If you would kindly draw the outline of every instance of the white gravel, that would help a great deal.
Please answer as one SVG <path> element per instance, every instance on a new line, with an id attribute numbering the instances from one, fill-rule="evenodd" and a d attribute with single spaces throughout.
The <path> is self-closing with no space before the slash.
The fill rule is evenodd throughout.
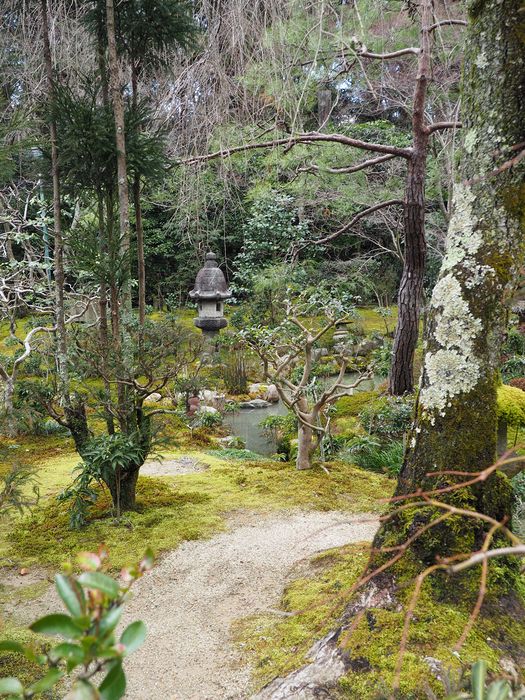
<path id="1" fill-rule="evenodd" d="M 246 700 L 250 695 L 250 669 L 244 665 L 230 637 L 230 625 L 236 620 L 277 606 L 292 568 L 299 562 L 321 551 L 354 542 L 371 540 L 379 524 L 369 514 L 351 515 L 339 512 L 295 512 L 270 516 L 254 515 L 230 531 L 204 541 L 187 542 L 161 560 L 147 576 L 136 584 L 134 598 L 126 608 L 126 623 L 141 618 L 147 625 L 148 637 L 143 647 L 126 662 L 128 685 L 127 700 Z"/>
<path id="2" fill-rule="evenodd" d="M 188 456 L 183 456 L 175 459 L 169 459 L 149 460 L 145 462 L 140 471 L 140 476 L 151 476 L 180 475 L 193 473 L 203 471 L 209 467 L 209 464 Z"/>

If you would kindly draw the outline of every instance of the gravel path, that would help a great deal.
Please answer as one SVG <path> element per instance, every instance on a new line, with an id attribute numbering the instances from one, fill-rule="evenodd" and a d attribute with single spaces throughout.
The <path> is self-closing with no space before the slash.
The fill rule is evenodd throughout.
<path id="1" fill-rule="evenodd" d="M 205 541 L 187 542 L 161 560 L 147 576 L 136 584 L 133 598 L 126 608 L 126 623 L 139 618 L 148 626 L 148 637 L 143 647 L 127 661 L 128 690 L 126 700 L 246 700 L 250 695 L 250 669 L 242 665 L 240 657 L 230 639 L 230 626 L 236 620 L 277 606 L 291 570 L 297 563 L 323 550 L 358 541 L 371 540 L 377 527 L 369 515 L 351 515 L 339 512 L 293 513 L 268 516 L 251 514 L 227 532 Z"/>
<path id="2" fill-rule="evenodd" d="M 141 476 L 147 476 L 180 475 L 193 473 L 203 471 L 209 467 L 209 464 L 201 461 L 189 456 L 184 456 L 174 459 L 149 460 L 145 462 L 140 471 Z"/>

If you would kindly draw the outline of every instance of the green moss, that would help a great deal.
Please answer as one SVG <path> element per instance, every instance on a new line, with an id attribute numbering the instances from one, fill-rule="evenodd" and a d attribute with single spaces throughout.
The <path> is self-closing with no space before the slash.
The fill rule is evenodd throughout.
<path id="1" fill-rule="evenodd" d="M 378 399 L 379 394 L 375 389 L 370 391 L 366 391 L 358 392 L 350 396 L 343 397 L 336 402 L 336 415 L 337 419 L 341 417 L 357 417 L 366 405 Z"/>
<path id="2" fill-rule="evenodd" d="M 504 419 L 508 425 L 516 427 L 525 426 L 525 392 L 516 387 L 505 385 L 500 385 L 497 390 L 497 413 L 499 419 Z"/>
<path id="3" fill-rule="evenodd" d="M 397 321 L 397 306 L 392 306 L 387 309 L 390 311 L 390 315 L 383 317 L 377 308 L 362 307 L 358 309 L 358 315 L 361 321 L 366 334 L 370 334 L 374 332 L 386 332 L 386 325 L 388 325 L 389 330 L 393 330 Z"/>
<path id="4" fill-rule="evenodd" d="M 288 586 L 281 601 L 281 609 L 292 616 L 281 618 L 269 614 L 253 617 L 237 623 L 237 637 L 242 648 L 255 669 L 255 682 L 259 688 L 276 677 L 298 669 L 308 661 L 308 652 L 314 642 L 339 624 L 340 617 L 349 599 L 348 591 L 367 563 L 368 545 L 359 544 L 331 551 L 313 561 L 311 576 L 295 581 Z M 436 585 L 429 577 L 423 587 L 410 626 L 407 647 L 403 662 L 398 697 L 404 700 L 426 700 L 428 686 L 441 699 L 445 694 L 444 687 L 432 676 L 426 657 L 436 658 L 445 670 L 456 672 L 480 658 L 486 659 L 491 669 L 497 672 L 499 659 L 514 654 L 519 658 L 525 647 L 525 630 L 502 605 L 482 618 L 469 635 L 458 656 L 452 652 L 468 621 L 473 599 L 466 598 L 453 604 L 436 596 Z M 341 643 L 348 655 L 349 671 L 340 681 L 338 697 L 365 700 L 390 697 L 404 622 L 404 609 L 412 593 L 414 576 L 418 568 L 407 561 L 400 568 L 404 576 L 397 578 L 396 604 L 388 609 L 372 608 L 359 620 L 349 635 L 342 635 Z"/>
<path id="5" fill-rule="evenodd" d="M 0 653 L 0 678 L 15 676 L 25 685 L 33 682 L 43 677 L 42 668 L 18 654 L 8 653 Z M 9 622 L 2 621 L 0 624 L 0 639 L 5 640 L 14 641 L 26 645 L 30 645 L 38 652 L 42 651 L 50 644 L 42 643 L 42 637 L 34 634 L 27 629 L 23 629 Z M 58 696 L 49 694 L 49 700 Z"/>
<path id="6" fill-rule="evenodd" d="M 137 512 L 128 513 L 118 525 L 111 516 L 109 495 L 102 492 L 94 510 L 92 521 L 84 530 L 73 531 L 68 528 L 68 505 L 46 497 L 30 516 L 14 521 L 5 535 L 4 554 L 19 565 L 46 564 L 57 566 L 81 550 L 96 548 L 103 541 L 110 550 L 112 565 L 116 568 L 135 562 L 149 543 L 158 552 L 174 549 L 183 541 L 209 536 L 224 528 L 227 513 L 240 508 L 263 512 L 296 508 L 325 511 L 336 509 L 352 512 L 379 511 L 379 500 L 393 490 L 393 482 L 382 476 L 361 471 L 343 463 L 328 463 L 329 476 L 319 467 L 300 473 L 289 463 L 266 461 L 219 460 L 208 454 L 194 453 L 195 457 L 211 465 L 206 471 L 177 477 L 139 478 L 137 493 Z M 70 479 L 68 472 L 64 470 L 62 487 Z"/>
<path id="7" fill-rule="evenodd" d="M 311 567 L 315 575 L 292 582 L 285 590 L 280 606 L 285 613 L 294 615 L 279 618 L 274 614 L 258 615 L 239 621 L 235 629 L 235 635 L 240 646 L 254 666 L 254 681 L 260 688 L 276 677 L 284 675 L 306 663 L 307 653 L 315 639 L 321 637 L 337 624 L 338 618 L 345 606 L 344 595 L 360 575 L 366 565 L 368 554 L 366 545 L 359 544 L 325 552 L 312 560 Z"/>

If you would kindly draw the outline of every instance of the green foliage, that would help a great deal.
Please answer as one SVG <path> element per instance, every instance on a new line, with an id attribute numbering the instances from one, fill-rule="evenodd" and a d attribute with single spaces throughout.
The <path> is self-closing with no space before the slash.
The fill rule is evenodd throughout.
<path id="1" fill-rule="evenodd" d="M 98 553 L 85 552 L 77 558 L 83 573 L 77 576 L 72 576 L 72 568 L 68 567 L 64 574 L 55 575 L 55 586 L 68 614 L 53 613 L 35 621 L 30 627 L 33 632 L 54 637 L 59 636 L 64 640 L 53 646 L 44 654 L 34 650 L 32 646 L 13 641 L 0 641 L 0 652 L 18 654 L 41 668 L 42 677 L 25 688 L 17 677 L 0 678 L 0 696 L 8 695 L 11 700 L 22 700 L 26 698 L 43 697 L 66 676 L 73 676 L 73 685 L 67 696 L 68 700 L 83 700 L 96 697 L 105 700 L 119 700 L 125 694 L 126 680 L 122 661 L 139 648 L 145 639 L 146 631 L 145 624 L 138 620 L 128 625 L 117 642 L 115 630 L 121 618 L 125 601 L 129 596 L 130 586 L 153 566 L 153 553 L 148 549 L 139 564 L 123 571 L 120 583 L 102 572 L 103 563 L 107 555 L 101 548 Z M 101 673 L 105 675 L 100 683 L 96 677 Z"/>
<path id="2" fill-rule="evenodd" d="M 487 680 L 488 663 L 484 660 L 480 660 L 472 665 L 470 677 L 469 689 L 465 692 L 454 693 L 448 696 L 446 700 L 523 700 L 525 697 L 525 692 L 522 688 L 514 691 L 507 680 L 495 680 L 491 682 Z"/>
<path id="3" fill-rule="evenodd" d="M 300 244 L 307 238 L 308 222 L 299 218 L 293 198 L 280 192 L 270 191 L 253 202 L 250 217 L 244 227 L 244 247 L 235 260 L 235 272 L 232 284 L 232 290 L 237 297 L 247 296 L 253 287 L 257 275 L 273 264 L 283 262 L 294 244 Z M 265 284 L 259 291 L 272 292 L 273 286 L 269 288 Z M 286 283 L 281 274 L 281 283 Z"/>
<path id="4" fill-rule="evenodd" d="M 515 328 L 511 328 L 508 332 L 502 347 L 502 353 L 505 355 L 518 355 L 525 356 L 525 334 Z"/>
<path id="5" fill-rule="evenodd" d="M 382 440 L 401 439 L 409 427 L 412 418 L 413 408 L 413 397 L 391 397 L 389 396 L 370 403 L 363 408 L 359 415 L 359 418 L 364 428 L 371 434 L 375 435 Z"/>
<path id="6" fill-rule="evenodd" d="M 212 455 L 218 457 L 221 459 L 230 460 L 261 460 L 265 459 L 264 457 L 247 449 L 232 446 L 227 448 L 221 448 L 209 453 Z"/>
<path id="7" fill-rule="evenodd" d="M 70 526 L 76 529 L 86 525 L 89 511 L 97 499 L 98 493 L 94 486 L 116 482 L 117 488 L 117 498 L 116 509 L 118 518 L 120 514 L 118 496 L 120 483 L 130 469 L 135 469 L 142 464 L 145 458 L 144 449 L 136 435 L 127 435 L 123 433 L 116 433 L 112 435 L 102 435 L 91 440 L 84 449 L 82 455 L 83 460 L 75 470 L 79 472 L 71 486 L 64 490 L 60 496 L 60 500 L 71 502 L 70 519 Z"/>
<path id="8" fill-rule="evenodd" d="M 497 408 L 498 418 L 505 420 L 507 425 L 516 427 L 525 425 L 525 392 L 516 387 L 505 385 L 498 386 L 497 393 Z"/>
<path id="9" fill-rule="evenodd" d="M 38 503 L 39 497 L 39 484 L 35 474 L 35 470 L 24 466 L 17 465 L 13 465 L 8 471 L 0 475 L 0 518 L 15 510 L 22 514 Z"/>
<path id="10" fill-rule="evenodd" d="M 77 195 L 79 190 L 96 194 L 102 191 L 116 193 L 117 155 L 113 115 L 110 106 L 100 101 L 101 82 L 91 76 L 81 79 L 78 89 L 67 85 L 57 85 L 55 98 L 53 102 L 53 115 L 56 121 L 59 138 L 59 162 L 64 185 Z M 135 106 L 127 106 L 125 117 L 126 143 L 126 155 L 129 177 L 134 174 L 147 178 L 157 177 L 162 173 L 164 162 L 164 137 L 162 133 L 152 131 L 152 119 L 146 103 L 140 102 Z"/>
<path id="11" fill-rule="evenodd" d="M 366 470 L 381 473 L 385 473 L 391 476 L 398 476 L 403 462 L 404 448 L 402 441 L 396 441 L 390 442 L 385 448 L 380 443 L 369 436 L 361 437 L 357 437 L 347 443 L 346 448 L 339 454 L 339 458 L 352 463 Z"/>
<path id="12" fill-rule="evenodd" d="M 222 425 L 223 420 L 222 416 L 218 411 L 217 413 L 201 409 L 197 413 L 197 423 L 199 427 L 211 429 L 215 428 Z"/>

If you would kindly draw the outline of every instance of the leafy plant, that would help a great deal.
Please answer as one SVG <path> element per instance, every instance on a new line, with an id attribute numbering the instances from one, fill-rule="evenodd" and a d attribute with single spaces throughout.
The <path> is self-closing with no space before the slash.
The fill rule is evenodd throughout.
<path id="1" fill-rule="evenodd" d="M 223 421 L 222 417 L 220 413 L 216 413 L 209 411 L 203 410 L 198 411 L 198 426 L 205 428 L 212 429 L 221 425 Z"/>
<path id="2" fill-rule="evenodd" d="M 44 675 L 26 688 L 17 677 L 0 678 L 0 696 L 7 696 L 11 700 L 19 700 L 44 696 L 66 676 L 74 675 L 74 682 L 65 700 L 118 700 L 124 696 L 126 688 L 123 660 L 140 647 L 146 636 L 146 627 L 142 621 L 136 621 L 127 626 L 117 642 L 115 631 L 123 613 L 123 607 L 133 583 L 153 566 L 153 553 L 148 549 L 139 564 L 123 571 L 120 583 L 101 571 L 108 554 L 102 548 L 98 553 L 86 552 L 79 555 L 78 561 L 82 574 L 74 576 L 69 566 L 64 573 L 55 575 L 56 589 L 69 614 L 53 613 L 37 620 L 29 627 L 33 632 L 62 637 L 62 641 L 43 652 L 37 651 L 31 646 L 12 641 L 0 641 L 0 651 L 19 654 L 40 667 Z M 99 674 L 104 674 L 102 681 L 98 682 Z"/>
<path id="3" fill-rule="evenodd" d="M 462 699 L 469 700 L 523 700 L 525 693 L 521 690 L 514 691 L 507 680 L 496 680 L 487 685 L 487 662 L 483 660 L 478 660 L 472 667 L 470 681 L 470 687 L 468 691 L 455 693 L 448 696 L 447 700 L 458 700 Z"/>
<path id="4" fill-rule="evenodd" d="M 369 436 L 364 436 L 351 440 L 346 449 L 339 454 L 339 457 L 345 461 L 348 461 L 366 470 L 376 472 L 389 474 L 391 476 L 395 476 L 399 474 L 403 462 L 404 448 L 402 441 L 395 441 L 391 443 L 386 447 L 383 447 L 380 442 Z"/>
<path id="5" fill-rule="evenodd" d="M 17 510 L 20 514 L 29 509 L 39 501 L 39 486 L 33 470 L 23 466 L 13 465 L 9 471 L 0 477 L 0 517 L 7 515 L 10 511 Z"/>
<path id="6" fill-rule="evenodd" d="M 412 418 L 413 404 L 413 397 L 389 397 L 372 403 L 366 406 L 358 416 L 365 430 L 383 440 L 400 439 L 408 429 Z"/>
<path id="7" fill-rule="evenodd" d="M 72 485 L 63 491 L 59 496 L 59 500 L 71 500 L 70 519 L 71 528 L 77 529 L 85 525 L 90 508 L 97 499 L 97 492 L 94 487 L 95 484 L 103 485 L 114 484 L 116 491 L 116 516 L 120 518 L 120 483 L 126 471 L 132 466 L 142 463 L 144 459 L 143 448 L 133 435 L 127 435 L 123 433 L 116 433 L 112 435 L 103 435 L 92 439 L 82 453 L 83 461 L 75 468 L 79 473 Z"/>

